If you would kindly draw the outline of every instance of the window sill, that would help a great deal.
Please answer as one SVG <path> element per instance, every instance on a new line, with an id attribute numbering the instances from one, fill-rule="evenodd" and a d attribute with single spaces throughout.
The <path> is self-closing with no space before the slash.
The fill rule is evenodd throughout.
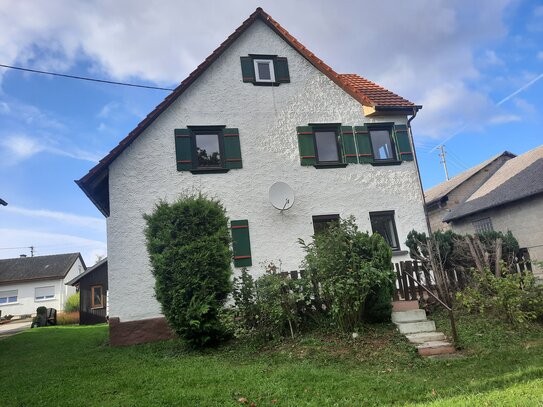
<path id="1" fill-rule="evenodd" d="M 372 167 L 373 166 L 388 166 L 401 165 L 402 163 L 402 161 L 394 160 L 378 160 L 376 161 L 371 162 Z"/>
<path id="2" fill-rule="evenodd" d="M 23 303 L 15 302 L 11 302 L 13 303 L 8 303 L 0 304 L 0 307 L 15 305 L 20 305 Z"/>
<path id="3" fill-rule="evenodd" d="M 336 168 L 343 168 L 347 167 L 348 164 L 346 163 L 334 163 L 332 164 L 316 164 L 313 166 L 317 169 Z"/>
<path id="4" fill-rule="evenodd" d="M 99 306 L 101 307 L 91 307 L 91 310 L 97 310 L 106 308 L 103 306 Z"/>
<path id="5" fill-rule="evenodd" d="M 194 169 L 189 171 L 193 174 L 210 174 L 225 173 L 229 171 L 229 169 L 225 168 L 214 168 L 210 169 Z"/>
<path id="6" fill-rule="evenodd" d="M 392 252 L 392 256 L 394 257 L 399 256 L 403 256 L 408 254 L 409 252 L 406 250 L 393 250 Z"/>
<path id="7" fill-rule="evenodd" d="M 280 85 L 282 83 L 278 82 L 261 82 L 255 81 L 253 82 L 252 82 L 254 86 L 272 86 L 276 87 Z"/>
<path id="8" fill-rule="evenodd" d="M 35 302 L 43 302 L 54 301 L 57 299 L 55 298 L 49 298 L 47 299 L 35 299 Z"/>

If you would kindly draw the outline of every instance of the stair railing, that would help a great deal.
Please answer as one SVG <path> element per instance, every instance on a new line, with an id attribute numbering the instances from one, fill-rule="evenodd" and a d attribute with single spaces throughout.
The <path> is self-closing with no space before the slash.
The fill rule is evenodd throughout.
<path id="1" fill-rule="evenodd" d="M 442 305 L 448 312 L 451 328 L 453 339 L 455 346 L 458 342 L 458 337 L 453 309 L 440 299 L 430 290 L 415 278 L 408 273 L 402 268 L 399 270 L 406 275 L 410 279 L 414 282 Z"/>

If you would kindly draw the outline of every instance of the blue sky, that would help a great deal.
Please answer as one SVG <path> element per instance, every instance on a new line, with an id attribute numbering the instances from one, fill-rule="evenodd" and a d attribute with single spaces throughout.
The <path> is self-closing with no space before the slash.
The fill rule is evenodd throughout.
<path id="1" fill-rule="evenodd" d="M 542 119 L 543 71 L 543 3 L 536 1 L 495 0 L 461 1 L 416 0 L 411 2 L 383 1 L 254 1 L 241 0 L 218 2 L 203 0 L 196 2 L 158 1 L 98 1 L 74 2 L 59 0 L 51 2 L 29 1 L 0 4 L 0 64 L 16 65 L 76 75 L 174 88 L 259 5 L 311 50 L 340 73 L 358 73 L 425 107 L 412 123 L 424 186 L 429 187 L 445 180 L 443 170 L 434 147 L 445 140 L 450 175 L 454 175 L 506 149 L 519 155 L 543 143 Z M 0 208 L 0 259 L 28 252 L 32 244 L 39 255 L 81 250 L 88 265 L 106 253 L 105 220 L 73 181 L 80 178 L 168 94 L 163 91 L 128 88 L 5 70 L 0 67 L 0 196 L 10 204 Z"/>

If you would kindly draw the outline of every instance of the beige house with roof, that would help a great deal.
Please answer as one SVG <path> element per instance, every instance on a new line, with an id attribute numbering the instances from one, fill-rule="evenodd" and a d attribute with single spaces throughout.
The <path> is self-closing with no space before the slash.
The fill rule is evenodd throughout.
<path id="1" fill-rule="evenodd" d="M 427 208 L 433 230 L 451 229 L 460 234 L 467 233 L 471 234 L 491 230 L 506 232 L 510 230 L 518 240 L 522 250 L 528 253 L 531 259 L 543 261 L 543 145 L 518 156 L 505 152 L 425 192 Z M 543 271 L 538 269 L 539 274 Z"/>

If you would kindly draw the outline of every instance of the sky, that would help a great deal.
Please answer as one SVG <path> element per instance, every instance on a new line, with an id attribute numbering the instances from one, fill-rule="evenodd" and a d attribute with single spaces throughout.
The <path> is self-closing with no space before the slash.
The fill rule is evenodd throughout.
<path id="1" fill-rule="evenodd" d="M 0 64 L 169 88 L 175 87 L 260 5 L 304 45 L 340 73 L 357 73 L 424 107 L 412 123 L 424 188 L 428 188 L 446 180 L 435 146 L 444 143 L 451 177 L 505 150 L 521 154 L 543 143 L 543 1 L 497 0 L 464 1 L 414 0 L 405 3 L 391 0 L 367 1 L 284 0 L 186 1 L 147 0 L 31 1 L 11 2 L 0 0 Z M 105 219 L 75 184 L 169 93 L 161 90 L 139 89 L 52 77 L 0 68 L 0 197 L 9 203 L 0 209 L 0 259 L 29 253 L 32 245 L 36 255 L 81 251 L 88 266 L 94 264 L 98 256 L 106 255 Z"/>

